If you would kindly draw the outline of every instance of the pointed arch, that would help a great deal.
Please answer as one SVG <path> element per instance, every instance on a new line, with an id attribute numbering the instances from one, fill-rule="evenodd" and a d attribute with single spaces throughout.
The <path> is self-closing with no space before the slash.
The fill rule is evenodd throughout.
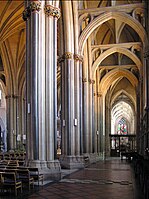
<path id="1" fill-rule="evenodd" d="M 90 23 L 88 25 L 83 31 L 80 36 L 79 41 L 79 48 L 80 54 L 84 54 L 83 53 L 84 46 L 88 38 L 96 28 L 104 23 L 109 20 L 114 19 L 118 19 L 120 21 L 125 23 L 134 29 L 140 37 L 141 40 L 143 44 L 147 45 L 148 43 L 147 36 L 145 31 L 143 27 L 139 22 L 129 15 L 125 13 L 117 12 L 107 12 L 109 13 L 104 13 L 101 15 L 100 15 L 97 17 Z"/>
<path id="2" fill-rule="evenodd" d="M 117 78 L 126 77 L 131 83 L 134 87 L 136 87 L 138 83 L 138 79 L 129 71 L 124 69 L 117 68 L 119 69 L 115 69 L 106 74 L 101 81 L 99 85 L 99 92 L 103 93 L 103 95 L 105 95 L 109 87 Z"/>
<path id="3" fill-rule="evenodd" d="M 131 96 L 133 95 L 131 95 L 126 91 L 122 89 L 122 90 L 119 91 L 114 94 L 111 100 L 111 104 L 114 104 L 114 100 L 115 102 L 117 97 L 118 98 L 120 95 L 120 94 L 124 93 L 123 94 L 127 96 L 130 101 L 131 99 L 131 102 L 133 102 L 128 104 L 134 109 L 136 109 L 135 104 L 135 99 Z M 124 101 L 124 100 L 123 99 L 123 101 Z M 128 103 L 128 102 L 127 101 L 127 103 Z"/>
<path id="4" fill-rule="evenodd" d="M 139 70 L 141 69 L 142 64 L 139 58 L 133 53 L 129 50 L 121 47 L 122 48 L 116 47 L 112 47 L 114 48 L 111 48 L 102 53 L 96 60 L 93 65 L 92 68 L 92 73 L 94 78 L 95 72 L 101 62 L 110 55 L 116 52 L 126 55 L 128 57 L 135 63 Z"/>

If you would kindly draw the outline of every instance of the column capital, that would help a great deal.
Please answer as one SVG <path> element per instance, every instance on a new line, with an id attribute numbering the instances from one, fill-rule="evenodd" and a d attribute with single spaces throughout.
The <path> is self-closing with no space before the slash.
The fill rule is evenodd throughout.
<path id="1" fill-rule="evenodd" d="M 13 95 L 6 95 L 5 98 L 8 99 L 13 98 L 14 99 L 18 99 L 19 97 L 19 95 L 11 94 Z"/>
<path id="2" fill-rule="evenodd" d="M 144 53 L 144 58 L 149 58 L 149 50 L 146 50 Z"/>
<path id="3" fill-rule="evenodd" d="M 77 61 L 83 62 L 83 56 L 82 56 L 78 54 L 74 54 L 74 60 Z"/>
<path id="4" fill-rule="evenodd" d="M 95 80 L 89 79 L 89 83 L 91 84 L 95 84 Z"/>
<path id="5" fill-rule="evenodd" d="M 23 12 L 23 17 L 22 17 L 24 21 L 27 21 L 29 17 L 30 17 L 32 12 L 39 12 L 41 9 L 41 2 L 39 1 L 32 1 L 28 7 L 26 7 L 26 8 Z"/>
<path id="6" fill-rule="evenodd" d="M 63 56 L 64 59 L 73 59 L 73 53 L 71 52 L 65 52 Z"/>
<path id="7" fill-rule="evenodd" d="M 65 52 L 62 56 L 58 58 L 58 63 L 64 62 L 65 59 L 75 59 L 73 60 L 77 62 L 78 61 L 83 62 L 83 57 L 82 56 L 78 54 L 74 54 L 71 52 Z"/>
<path id="8" fill-rule="evenodd" d="M 58 19 L 60 18 L 61 14 L 60 9 L 51 5 L 46 5 L 44 9 L 46 15 L 49 16 L 54 17 Z"/>
<path id="9" fill-rule="evenodd" d="M 12 98 L 14 99 L 18 99 L 20 97 L 18 95 L 12 94 Z"/>
<path id="10" fill-rule="evenodd" d="M 23 15 L 22 17 L 24 21 L 27 21 L 31 14 L 30 9 L 28 6 L 23 12 L 22 16 Z"/>
<path id="11" fill-rule="evenodd" d="M 29 8 L 30 6 L 30 11 L 33 12 L 39 12 L 41 9 L 41 2 L 39 1 L 33 1 L 31 2 Z"/>
<path id="12" fill-rule="evenodd" d="M 101 92 L 97 92 L 97 97 L 102 97 L 102 93 Z"/>
<path id="13" fill-rule="evenodd" d="M 10 99 L 11 97 L 11 95 L 7 95 L 6 94 L 5 99 Z"/>
<path id="14" fill-rule="evenodd" d="M 84 83 L 87 82 L 87 78 L 82 78 L 82 82 Z"/>

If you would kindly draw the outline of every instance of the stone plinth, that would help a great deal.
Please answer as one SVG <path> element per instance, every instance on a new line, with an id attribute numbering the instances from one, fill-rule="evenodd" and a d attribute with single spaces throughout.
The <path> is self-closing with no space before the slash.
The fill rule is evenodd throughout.
<path id="1" fill-rule="evenodd" d="M 48 161 L 39 161 L 33 160 L 35 161 L 30 161 L 28 162 L 28 166 L 33 167 L 39 168 L 39 172 L 43 174 L 44 176 L 44 181 L 47 180 L 60 180 L 61 178 L 61 169 L 60 162 L 58 160 Z"/>
<path id="2" fill-rule="evenodd" d="M 84 160 L 83 156 L 61 156 L 60 159 L 60 163 L 62 168 L 71 169 L 75 169 L 84 168 Z"/>

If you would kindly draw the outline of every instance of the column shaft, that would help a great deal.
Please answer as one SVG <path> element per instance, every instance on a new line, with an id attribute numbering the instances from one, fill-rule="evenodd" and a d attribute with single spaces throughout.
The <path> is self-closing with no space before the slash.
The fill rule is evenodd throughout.
<path id="1" fill-rule="evenodd" d="M 34 144 L 33 147 L 33 155 L 35 160 L 38 160 L 39 158 L 39 130 L 38 126 L 39 122 L 38 105 L 38 74 L 39 54 L 39 18 L 39 14 L 35 12 L 32 12 L 31 15 L 31 30 L 32 28 L 31 37 L 31 66 L 30 64 L 31 70 L 31 91 L 32 95 L 31 100 L 31 121 L 32 119 L 31 128 L 31 132 L 33 135 Z"/>

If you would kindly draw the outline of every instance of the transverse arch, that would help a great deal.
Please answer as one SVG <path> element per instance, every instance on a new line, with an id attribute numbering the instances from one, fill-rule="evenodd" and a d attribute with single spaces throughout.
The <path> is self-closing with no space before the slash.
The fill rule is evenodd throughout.
<path id="1" fill-rule="evenodd" d="M 135 19 L 129 15 L 125 13 L 115 12 L 107 12 L 109 13 L 104 13 L 101 15 L 97 17 L 91 22 L 88 25 L 83 31 L 80 36 L 79 41 L 79 48 L 80 54 L 83 54 L 83 51 L 85 43 L 90 35 L 92 34 L 94 30 L 107 21 L 112 19 L 116 19 L 127 24 L 135 30 L 140 37 L 143 44 L 147 45 L 148 43 L 146 33 L 142 25 Z"/>

